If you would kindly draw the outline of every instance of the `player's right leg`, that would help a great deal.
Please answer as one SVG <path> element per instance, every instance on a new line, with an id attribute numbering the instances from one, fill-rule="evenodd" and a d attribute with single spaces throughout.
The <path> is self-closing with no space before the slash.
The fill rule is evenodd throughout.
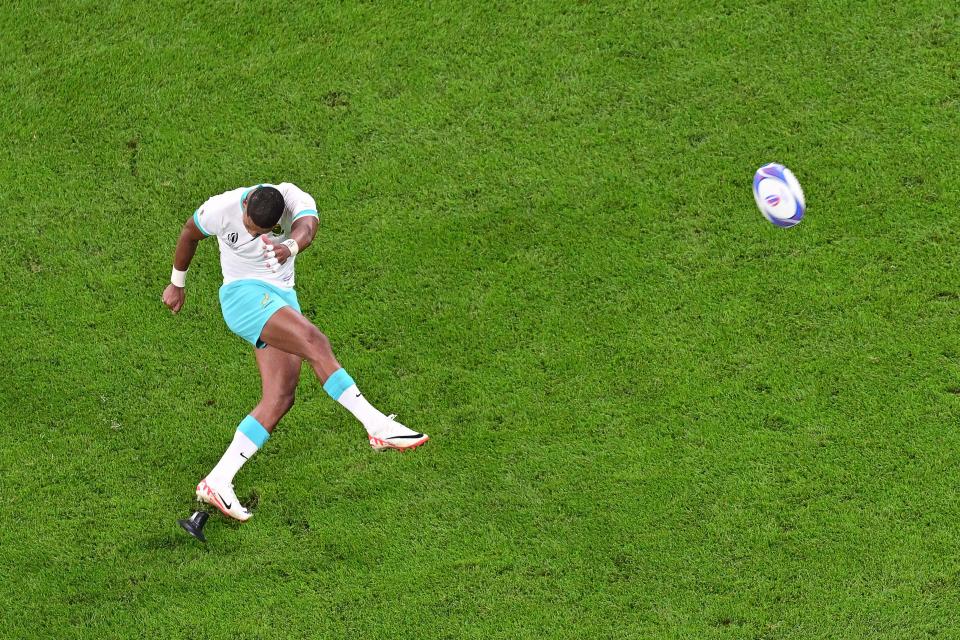
<path id="1" fill-rule="evenodd" d="M 226 515 L 244 521 L 253 515 L 242 506 L 233 489 L 233 478 L 239 470 L 266 441 L 273 429 L 293 405 L 301 367 L 301 358 L 272 347 L 254 349 L 262 383 L 262 397 L 260 402 L 241 423 L 226 451 L 216 466 L 197 486 L 197 498 L 216 507 Z"/>
<path id="2" fill-rule="evenodd" d="M 333 353 L 328 339 L 323 333 L 300 313 L 288 305 L 276 311 L 263 326 L 259 339 L 269 345 L 308 361 L 329 395 L 352 413 L 365 426 L 371 446 L 376 450 L 394 449 L 403 450 L 413 449 L 423 444 L 429 439 L 427 435 L 413 431 L 375 408 L 367 401 L 350 376 L 340 365 Z"/>

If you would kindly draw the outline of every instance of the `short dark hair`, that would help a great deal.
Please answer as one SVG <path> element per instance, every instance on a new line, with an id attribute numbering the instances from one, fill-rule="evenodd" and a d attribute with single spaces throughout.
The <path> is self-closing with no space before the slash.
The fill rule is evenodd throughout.
<path id="1" fill-rule="evenodd" d="M 254 224 L 261 228 L 271 228 L 275 226 L 284 212 L 285 206 L 284 199 L 279 190 L 274 187 L 261 185 L 255 188 L 247 197 L 247 213 Z"/>

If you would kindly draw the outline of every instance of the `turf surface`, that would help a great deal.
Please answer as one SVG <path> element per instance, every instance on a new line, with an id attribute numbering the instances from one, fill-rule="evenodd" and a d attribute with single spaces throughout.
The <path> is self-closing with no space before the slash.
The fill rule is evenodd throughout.
<path id="1" fill-rule="evenodd" d="M 948 3 L 929 1 L 386 3 L 186 3 L 8 2 L 1 13 L 0 207 L 8 224 L 0 283 L 0 342 L 6 366 L 0 403 L 0 637 L 415 638 L 904 638 L 960 636 L 957 475 L 960 374 L 957 195 L 960 118 L 960 13 Z M 174 525 L 190 512 L 192 486 L 218 459 L 238 422 L 258 400 L 259 382 L 250 349 L 224 327 L 218 308 L 219 267 L 214 242 L 203 242 L 189 274 L 187 307 L 175 318 L 159 304 L 180 225 L 206 197 L 241 185 L 292 180 L 317 198 L 322 219 L 318 241 L 297 263 L 303 310 L 330 336 L 339 357 L 375 404 L 432 435 L 427 447 L 405 456 L 371 454 L 360 427 L 304 372 L 297 405 L 237 480 L 238 495 L 255 502 L 255 519 L 240 527 L 211 517 L 204 548 Z M 791 166 L 808 192 L 808 217 L 786 232 L 763 221 L 751 201 L 751 172 L 770 160 Z"/>

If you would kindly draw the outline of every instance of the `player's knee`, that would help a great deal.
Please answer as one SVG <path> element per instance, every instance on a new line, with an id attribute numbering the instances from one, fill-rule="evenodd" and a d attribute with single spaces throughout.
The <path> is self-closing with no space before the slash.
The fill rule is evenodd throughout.
<path id="1" fill-rule="evenodd" d="M 306 340 L 309 359 L 314 359 L 326 356 L 330 350 L 330 344 L 327 336 L 314 326 L 312 326 L 305 336 Z"/>

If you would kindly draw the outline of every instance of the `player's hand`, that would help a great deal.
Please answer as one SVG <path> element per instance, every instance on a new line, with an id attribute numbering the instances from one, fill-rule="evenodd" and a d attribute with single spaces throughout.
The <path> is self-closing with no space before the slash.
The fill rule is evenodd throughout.
<path id="1" fill-rule="evenodd" d="M 184 304 L 185 298 L 185 289 L 177 286 L 171 283 L 167 285 L 163 293 L 162 298 L 163 303 L 174 313 L 178 313 Z"/>
<path id="2" fill-rule="evenodd" d="M 291 253 L 289 248 L 283 244 L 275 243 L 270 239 L 265 236 L 261 236 L 261 251 L 264 258 L 264 263 L 268 269 L 274 272 L 279 271 L 279 266 L 285 263 L 290 257 Z"/>

